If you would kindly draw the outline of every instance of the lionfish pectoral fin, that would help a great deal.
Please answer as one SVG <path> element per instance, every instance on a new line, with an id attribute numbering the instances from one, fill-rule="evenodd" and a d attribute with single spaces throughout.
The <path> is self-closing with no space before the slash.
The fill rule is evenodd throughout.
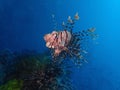
<path id="1" fill-rule="evenodd" d="M 73 32 L 73 31 L 71 28 L 70 30 L 71 36 Z"/>
<path id="2" fill-rule="evenodd" d="M 89 63 L 88 62 L 85 58 L 84 61 L 85 63 Z"/>
<path id="3" fill-rule="evenodd" d="M 73 56 L 70 50 L 66 47 L 66 50 L 65 51 L 71 56 L 69 57 L 73 57 Z"/>

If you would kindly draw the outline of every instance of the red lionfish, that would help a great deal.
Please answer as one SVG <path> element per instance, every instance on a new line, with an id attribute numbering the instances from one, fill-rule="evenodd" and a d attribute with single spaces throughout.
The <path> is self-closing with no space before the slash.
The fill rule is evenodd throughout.
<path id="1" fill-rule="evenodd" d="M 83 42 L 85 39 L 90 37 L 95 38 L 96 36 L 96 34 L 94 34 L 95 28 L 91 28 L 87 30 L 81 30 L 80 32 L 74 33 L 73 34 L 73 30 L 75 22 L 75 21 L 79 20 L 79 16 L 77 12 L 74 17 L 74 19 L 70 19 L 72 18 L 69 16 L 66 24 L 64 22 L 62 23 L 63 27 L 63 30 L 58 31 L 54 31 L 51 33 L 45 35 L 44 38 L 44 39 L 46 43 L 46 47 L 50 48 L 52 51 L 52 56 L 53 60 L 57 60 L 64 59 L 67 57 L 69 57 L 76 60 L 75 61 L 80 64 L 81 63 L 79 62 L 84 60 L 85 61 L 84 57 L 83 57 L 85 53 L 88 53 L 81 47 L 85 47 L 83 46 L 81 46 Z"/>

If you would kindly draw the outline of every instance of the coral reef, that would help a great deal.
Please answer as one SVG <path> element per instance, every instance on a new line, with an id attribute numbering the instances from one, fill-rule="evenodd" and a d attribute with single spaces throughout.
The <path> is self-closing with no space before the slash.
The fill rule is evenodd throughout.
<path id="1" fill-rule="evenodd" d="M 1 50 L 0 53 L 0 84 L 2 84 L 7 81 L 8 78 L 5 78 L 11 75 L 14 71 L 15 70 L 14 66 L 15 62 L 13 60 L 14 56 L 15 57 L 13 53 L 8 49 L 4 49 L 6 50 Z"/>
<path id="2" fill-rule="evenodd" d="M 25 52 L 17 53 L 12 53 L 7 56 L 4 57 L 7 58 L 5 63 L 1 63 L 2 67 L 1 76 L 1 85 L 0 90 L 71 90 L 73 89 L 72 84 L 72 82 L 70 80 L 71 71 L 70 70 L 67 63 L 65 62 L 60 63 L 54 62 L 48 57 L 48 52 L 43 53 L 39 53 L 34 51 L 23 51 Z M 1 57 L 2 59 L 4 56 L 4 54 L 2 54 L 7 52 L 2 52 Z M 14 87 L 13 88 L 13 83 L 16 86 Z M 11 58 L 8 58 L 8 56 L 11 56 Z M 4 66 L 4 71 L 3 69 Z M 10 51 L 9 52 L 10 54 Z M 7 62 L 8 61 L 10 62 Z M 14 88 L 16 89 L 13 89 Z"/>
<path id="3" fill-rule="evenodd" d="M 23 90 L 72 90 L 73 86 L 72 88 L 72 84 L 69 78 L 68 78 L 70 74 L 70 71 L 68 70 L 62 69 L 64 68 L 60 67 L 62 66 L 56 63 L 49 62 L 49 64 L 48 62 L 44 69 L 41 69 L 33 72 L 29 77 L 25 79 L 23 86 Z"/>

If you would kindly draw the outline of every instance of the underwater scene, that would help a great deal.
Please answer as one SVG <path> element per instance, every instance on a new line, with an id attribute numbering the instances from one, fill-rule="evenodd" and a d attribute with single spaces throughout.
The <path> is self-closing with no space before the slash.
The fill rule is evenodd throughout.
<path id="1" fill-rule="evenodd" d="M 53 1 L 47 0 L 0 0 L 0 90 L 120 90 L 120 0 L 51 0 Z"/>

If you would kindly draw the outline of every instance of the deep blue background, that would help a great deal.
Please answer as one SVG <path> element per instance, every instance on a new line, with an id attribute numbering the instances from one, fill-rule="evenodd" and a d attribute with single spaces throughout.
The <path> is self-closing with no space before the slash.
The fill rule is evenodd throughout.
<path id="1" fill-rule="evenodd" d="M 42 51 L 46 50 L 45 43 L 43 39 L 44 34 L 51 32 L 53 28 L 53 24 L 51 16 L 51 15 L 55 13 L 56 19 L 60 24 L 63 20 L 66 20 L 69 15 L 73 16 L 76 12 L 79 12 L 80 18 L 80 19 L 76 24 L 74 31 L 78 31 L 82 29 L 86 29 L 92 27 L 96 27 L 96 31 L 99 35 L 99 37 L 97 41 L 99 43 L 98 45 L 94 45 L 94 43 L 91 47 L 91 51 L 89 53 L 88 64 L 82 64 L 84 65 L 80 68 L 75 68 L 73 74 L 73 81 L 77 89 L 78 90 L 120 90 L 120 1 L 118 0 L 51 0 L 0 0 L 0 50 L 6 49 L 7 48 L 13 51 L 20 51 L 24 49 L 35 50 L 42 52 Z"/>

